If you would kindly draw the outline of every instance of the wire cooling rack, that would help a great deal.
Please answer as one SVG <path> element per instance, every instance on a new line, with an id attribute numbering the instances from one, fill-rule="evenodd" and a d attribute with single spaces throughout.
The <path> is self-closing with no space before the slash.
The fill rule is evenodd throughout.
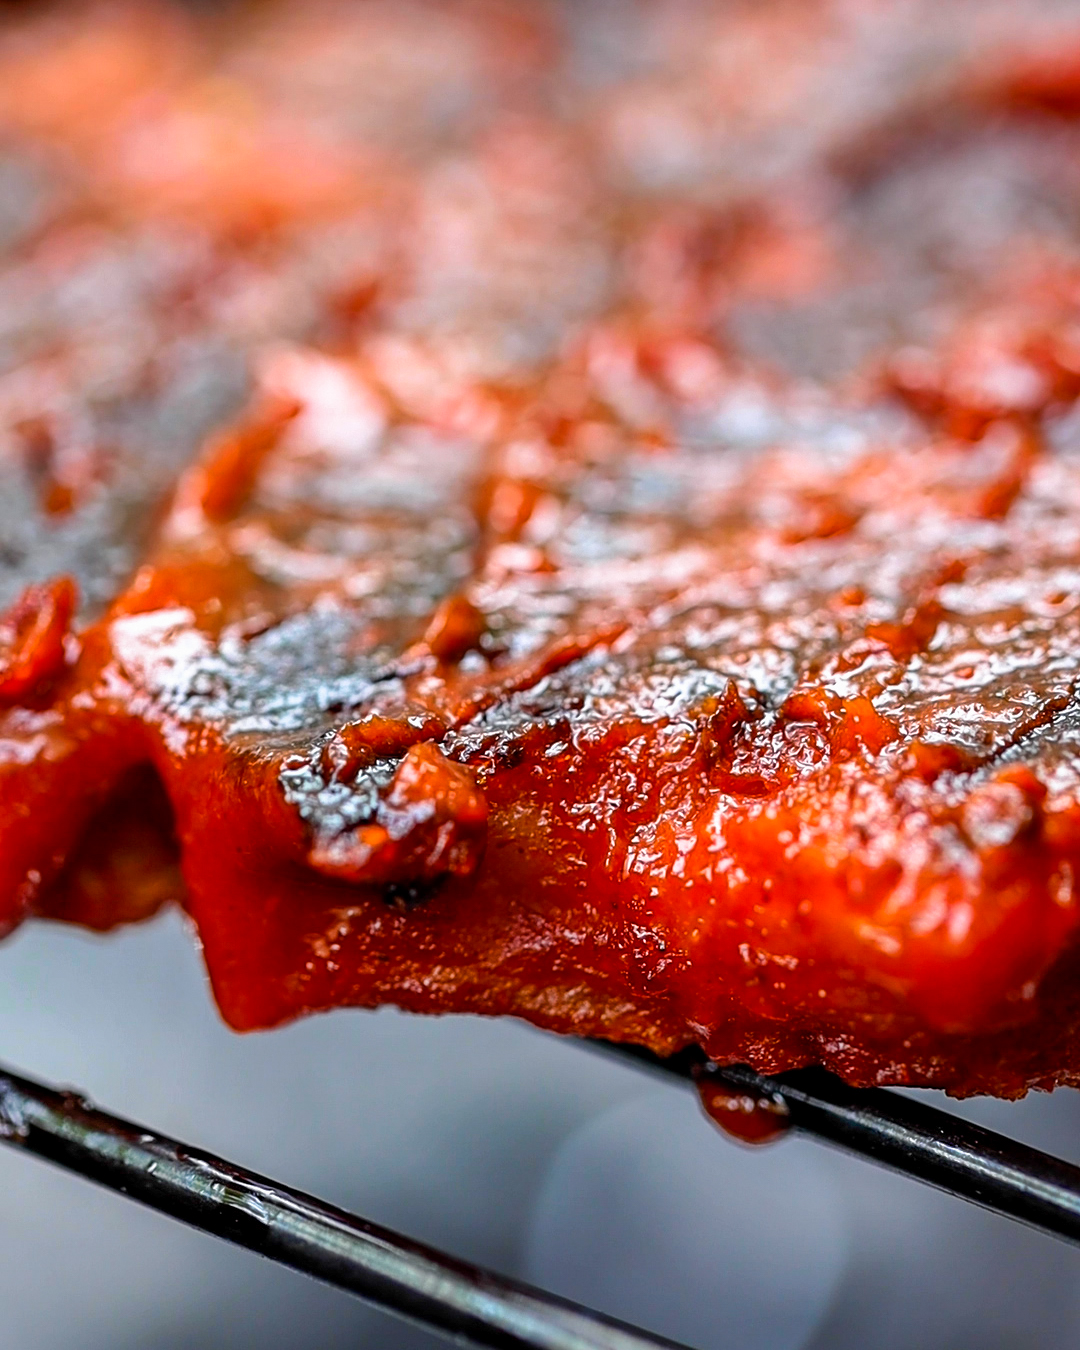
<path id="1" fill-rule="evenodd" d="M 37 1155 L 199 1229 L 360 1296 L 371 1303 L 468 1344 L 512 1350 L 672 1350 L 677 1344 L 524 1284 L 472 1265 L 216 1156 L 100 1110 L 81 1096 L 0 1069 L 0 1141 Z M 920 1101 L 883 1089 L 857 1090 L 819 1069 L 765 1078 L 746 1066 L 717 1066 L 693 1048 L 665 1060 L 637 1047 L 589 1042 L 646 1070 L 686 1083 L 703 1076 L 734 1093 L 766 1101 L 797 1130 L 1058 1237 L 1080 1243 L 1080 1169 Z"/>

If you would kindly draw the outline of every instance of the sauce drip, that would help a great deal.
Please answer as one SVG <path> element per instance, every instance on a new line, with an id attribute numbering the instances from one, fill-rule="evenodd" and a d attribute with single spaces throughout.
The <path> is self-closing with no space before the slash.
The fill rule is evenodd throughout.
<path id="1" fill-rule="evenodd" d="M 756 1096 L 729 1088 L 709 1073 L 707 1067 L 695 1075 L 697 1088 L 706 1115 L 727 1134 L 742 1143 L 756 1146 L 775 1142 L 788 1132 L 791 1126 L 788 1109 L 781 1099 Z"/>

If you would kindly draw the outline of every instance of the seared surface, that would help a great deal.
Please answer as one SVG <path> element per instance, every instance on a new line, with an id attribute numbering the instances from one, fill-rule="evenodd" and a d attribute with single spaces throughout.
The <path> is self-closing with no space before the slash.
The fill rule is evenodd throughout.
<path id="1" fill-rule="evenodd" d="M 607 5 L 371 4 L 262 8 L 198 23 L 161 9 L 22 17 L 0 43 L 13 162 L 40 160 L 57 204 L 15 230 L 0 276 L 22 303 L 1 381 L 9 594 L 34 581 L 0 630 L 0 901 L 9 924 L 36 910 L 102 926 L 147 914 L 179 890 L 157 774 L 171 803 L 187 898 L 224 1016 L 242 1029 L 345 1003 L 518 1014 L 560 1030 L 638 1039 L 662 1051 L 690 1042 L 767 1070 L 821 1061 L 855 1081 L 923 1082 L 1007 1094 L 1080 1077 L 1074 870 L 1080 862 L 1080 423 L 1080 266 L 1080 15 L 1046 2 L 1019 21 L 1008 6 L 648 5 L 613 22 Z M 77 621 L 61 573 L 76 575 L 89 607 Z M 55 95 L 98 79 L 93 109 Z"/>

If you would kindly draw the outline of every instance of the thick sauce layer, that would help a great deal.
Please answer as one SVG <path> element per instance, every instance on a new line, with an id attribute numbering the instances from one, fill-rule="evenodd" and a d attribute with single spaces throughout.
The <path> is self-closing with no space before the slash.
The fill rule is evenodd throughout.
<path id="1" fill-rule="evenodd" d="M 911 1082 L 1006 1094 L 1080 1079 L 1076 869 L 1080 864 L 1080 338 L 1080 57 L 1080 30 L 1063 6 L 952 6 L 647 4 L 614 25 L 604 4 L 373 3 L 266 8 L 200 22 L 163 8 L 28 14 L 0 33 L 0 112 L 30 204 L 0 259 L 0 288 L 17 297 L 0 385 L 6 610 L 0 625 L 0 914 L 6 927 L 35 912 L 107 928 L 181 897 L 196 923 L 222 1014 L 241 1030 L 344 1004 L 517 1014 L 557 1030 L 638 1040 L 664 1052 L 689 1042 L 766 1071 L 822 1062 L 856 1082 Z"/>

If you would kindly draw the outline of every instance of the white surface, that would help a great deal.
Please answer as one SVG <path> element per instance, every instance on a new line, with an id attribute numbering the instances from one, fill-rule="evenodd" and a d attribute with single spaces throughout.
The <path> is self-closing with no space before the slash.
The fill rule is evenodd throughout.
<path id="1" fill-rule="evenodd" d="M 1080 1252 L 803 1140 L 750 1153 L 716 1135 L 690 1095 L 515 1023 L 345 1012 L 263 1036 L 235 1037 L 217 1022 L 190 939 L 173 918 L 103 940 L 48 925 L 28 927 L 0 949 L 0 1060 L 41 1077 L 81 1087 L 102 1104 L 476 1260 L 549 1284 L 671 1334 L 693 1334 L 701 1350 L 805 1345 L 816 1350 L 1047 1350 L 1080 1344 Z M 0 1349 L 63 1350 L 338 1350 L 413 1350 L 442 1343 L 336 1293 L 195 1233 L 12 1151 L 0 1149 Z M 1061 1093 L 1017 1104 L 983 1103 L 967 1108 L 990 1125 L 1080 1158 L 1080 1096 Z"/>

